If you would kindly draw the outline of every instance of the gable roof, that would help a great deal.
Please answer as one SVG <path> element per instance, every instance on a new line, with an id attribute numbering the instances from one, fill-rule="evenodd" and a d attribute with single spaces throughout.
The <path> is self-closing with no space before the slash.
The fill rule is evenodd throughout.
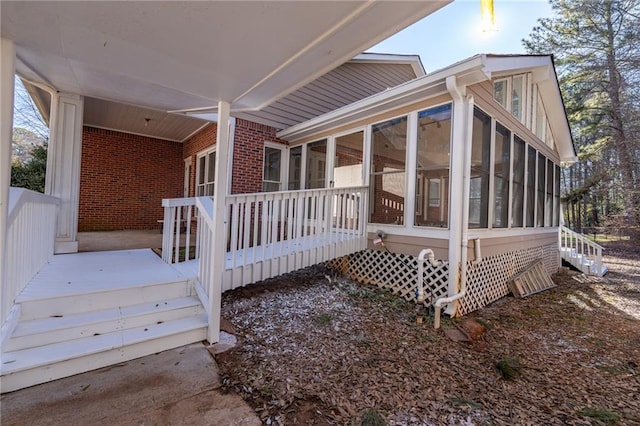
<path id="1" fill-rule="evenodd" d="M 558 151 L 563 162 L 574 162 L 576 158 L 571 132 L 564 107 L 552 55 L 505 55 L 479 54 L 391 89 L 322 115 L 279 132 L 277 137 L 293 142 L 336 127 L 346 125 L 386 111 L 431 97 L 448 93 L 446 85 L 447 77 L 454 76 L 459 87 L 467 86 L 485 81 L 504 75 L 526 72 L 532 72 L 542 97 L 546 100 L 545 105 L 550 126 L 553 133 Z"/>
<path id="2" fill-rule="evenodd" d="M 341 65 L 282 98 L 256 111 L 238 112 L 233 116 L 268 125 L 280 130 L 308 120 L 317 116 L 331 111 L 425 75 L 424 69 L 418 55 L 403 55 L 363 53 Z M 197 117 L 199 113 L 191 114 Z"/>

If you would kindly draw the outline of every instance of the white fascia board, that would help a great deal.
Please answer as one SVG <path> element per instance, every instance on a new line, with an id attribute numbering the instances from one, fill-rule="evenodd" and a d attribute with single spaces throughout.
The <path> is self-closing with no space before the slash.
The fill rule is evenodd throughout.
<path id="1" fill-rule="evenodd" d="M 465 84 L 473 84 L 490 78 L 483 71 L 483 57 L 479 55 L 435 72 L 415 79 L 396 87 L 374 95 L 364 99 L 283 130 L 277 133 L 277 137 L 292 142 L 303 138 L 315 133 L 362 119 L 385 111 L 392 103 L 394 108 L 399 107 L 421 100 L 426 93 L 442 84 L 442 93 L 447 93 L 445 85 L 446 76 L 455 75 L 465 75 Z"/>
<path id="2" fill-rule="evenodd" d="M 520 71 L 530 71 L 532 68 L 547 67 L 551 65 L 551 55 L 483 55 L 485 59 L 485 72 L 493 76 L 504 74 L 516 74 Z"/>

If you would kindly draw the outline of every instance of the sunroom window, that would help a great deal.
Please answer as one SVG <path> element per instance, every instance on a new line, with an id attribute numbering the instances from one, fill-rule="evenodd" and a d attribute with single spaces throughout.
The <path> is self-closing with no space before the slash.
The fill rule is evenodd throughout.
<path id="1" fill-rule="evenodd" d="M 526 194 L 527 199 L 526 206 L 527 204 L 526 215 L 526 227 L 535 227 L 536 195 L 536 165 L 537 151 L 532 147 L 528 145 L 527 152 L 527 175 Z"/>
<path id="2" fill-rule="evenodd" d="M 372 126 L 372 147 L 370 188 L 372 204 L 370 211 L 370 222 L 375 223 L 404 225 L 404 220 L 407 131 L 407 117 L 402 117 L 376 124 Z"/>
<path id="3" fill-rule="evenodd" d="M 525 109 L 527 104 L 527 90 L 528 86 L 526 73 L 521 75 L 512 76 L 495 80 L 493 84 L 494 94 L 494 99 L 521 122 L 525 122 L 526 113 Z"/>
<path id="4" fill-rule="evenodd" d="M 272 145 L 265 144 L 264 148 L 263 169 L 263 176 L 262 191 L 267 192 L 280 191 L 282 188 L 282 179 L 283 181 L 282 172 L 283 168 L 282 165 L 284 157 L 284 147 L 279 147 Z"/>
<path id="5" fill-rule="evenodd" d="M 513 77 L 512 83 L 511 98 L 511 114 L 519 120 L 523 122 L 523 115 L 525 91 L 525 79 L 523 75 Z"/>
<path id="6" fill-rule="evenodd" d="M 483 112 L 476 108 L 474 111 L 472 141 L 471 168 L 469 202 L 469 228 L 488 228 L 488 223 L 489 180 L 490 172 L 491 118 Z"/>
<path id="7" fill-rule="evenodd" d="M 448 227 L 449 186 L 451 123 L 451 115 L 452 109 L 451 104 L 448 104 L 418 112 L 418 129 L 416 171 L 416 208 L 415 225 L 422 226 Z"/>
<path id="8" fill-rule="evenodd" d="M 525 173 L 526 147 L 525 142 L 520 138 L 514 135 L 513 158 L 513 177 L 512 194 L 511 227 L 523 227 L 523 218 L 525 182 Z"/>
<path id="9" fill-rule="evenodd" d="M 508 79 L 503 79 L 494 81 L 494 97 L 496 101 L 506 109 L 508 106 Z"/>
<path id="10" fill-rule="evenodd" d="M 327 140 L 324 139 L 319 141 L 314 142 L 307 145 L 306 160 L 306 178 L 305 189 L 325 188 L 326 184 L 326 169 L 327 147 Z"/>
<path id="11" fill-rule="evenodd" d="M 509 200 L 510 159 L 510 150 L 511 132 L 499 123 L 496 126 L 494 152 L 494 179 L 493 183 L 494 191 L 494 211 L 493 228 L 499 228 L 508 227 L 509 208 L 508 210 Z"/>

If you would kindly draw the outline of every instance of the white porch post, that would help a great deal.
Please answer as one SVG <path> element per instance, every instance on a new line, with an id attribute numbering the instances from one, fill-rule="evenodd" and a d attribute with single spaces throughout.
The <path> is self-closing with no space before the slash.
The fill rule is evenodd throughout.
<path id="1" fill-rule="evenodd" d="M 216 143 L 215 178 L 213 208 L 213 218 L 215 223 L 212 250 L 212 256 L 210 276 L 213 277 L 213 283 L 208 283 L 211 287 L 209 302 L 210 302 L 208 332 L 208 343 L 215 343 L 219 341 L 220 333 L 221 298 L 227 243 L 227 214 L 225 206 L 231 176 L 230 161 L 231 149 L 230 151 L 229 126 L 230 104 L 221 100 L 218 104 L 218 114 Z"/>
<path id="2" fill-rule="evenodd" d="M 78 220 L 81 147 L 82 139 L 83 107 L 83 100 L 82 96 L 70 94 L 53 94 L 52 99 L 52 105 L 46 176 L 45 193 L 59 198 L 61 203 L 57 220 L 55 253 L 72 253 L 78 251 L 77 232 Z"/>
<path id="3" fill-rule="evenodd" d="M 6 248 L 7 234 L 8 204 L 10 181 L 12 137 L 14 101 L 15 48 L 11 40 L 0 38 L 0 45 L 0 290 L 5 286 L 7 257 Z M 7 312 L 0 312 L 0 324 L 4 321 Z M 0 311 L 2 306 L 0 302 Z"/>

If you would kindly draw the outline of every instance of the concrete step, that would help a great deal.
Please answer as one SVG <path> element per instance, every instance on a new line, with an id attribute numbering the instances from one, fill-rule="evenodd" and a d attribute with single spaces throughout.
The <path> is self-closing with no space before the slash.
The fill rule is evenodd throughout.
<path id="1" fill-rule="evenodd" d="M 15 299 L 21 306 L 21 315 L 20 319 L 24 321 L 42 318 L 63 317 L 68 315 L 101 311 L 169 299 L 187 297 L 195 295 L 192 284 L 183 279 L 165 282 L 149 282 L 141 285 L 131 286 L 119 286 L 115 285 L 109 288 L 101 288 L 94 291 L 90 289 L 80 289 L 75 292 L 50 296 L 36 297 L 29 295 L 21 294 Z"/>
<path id="2" fill-rule="evenodd" d="M 31 348 L 3 353 L 0 368 L 0 389 L 4 393 L 88 371 L 203 340 L 206 338 L 207 320 L 206 313 L 193 316 L 176 319 L 160 323 L 114 331 L 109 333 L 89 336 L 78 339 L 48 344 Z"/>
<path id="3" fill-rule="evenodd" d="M 19 321 L 10 338 L 5 344 L 4 351 L 14 351 L 92 336 L 97 336 L 115 331 L 161 323 L 186 317 L 195 316 L 204 312 L 204 308 L 196 296 L 168 299 L 162 299 L 152 302 L 129 306 L 123 306 L 97 311 L 55 316 L 23 321 Z"/>

